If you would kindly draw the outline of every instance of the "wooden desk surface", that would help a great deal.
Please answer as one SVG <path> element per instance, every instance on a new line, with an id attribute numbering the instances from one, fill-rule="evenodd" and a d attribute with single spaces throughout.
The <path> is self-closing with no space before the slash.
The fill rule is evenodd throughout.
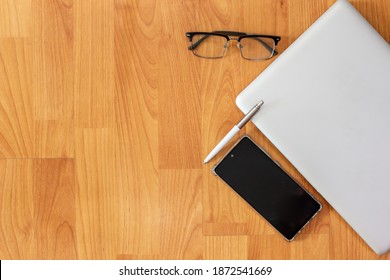
<path id="1" fill-rule="evenodd" d="M 378 257 L 251 123 L 236 138 L 247 133 L 274 157 L 307 189 L 325 205 L 323 210 L 293 243 L 286 242 L 235 194 L 210 172 L 220 155 L 207 165 L 201 163 L 214 144 L 243 116 L 234 104 L 237 94 L 273 61 L 252 62 L 242 59 L 236 46 L 231 43 L 226 57 L 220 61 L 196 58 L 187 49 L 186 31 L 208 31 L 220 29 L 280 35 L 282 39 L 278 47 L 280 54 L 332 4 L 334 0 L 197 1 L 111 0 L 102 1 L 84 0 L 0 0 L 0 259 L 353 259 L 390 259 L 390 254 Z M 384 37 L 390 43 L 390 0 L 351 0 L 353 4 Z"/>

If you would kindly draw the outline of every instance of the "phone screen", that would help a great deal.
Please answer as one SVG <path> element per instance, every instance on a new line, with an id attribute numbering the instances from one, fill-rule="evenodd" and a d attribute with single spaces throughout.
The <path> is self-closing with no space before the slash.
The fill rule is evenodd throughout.
<path id="1" fill-rule="evenodd" d="M 295 236 L 322 207 L 320 203 L 316 200 L 300 186 L 254 143 L 245 135 L 232 149 L 214 168 L 214 172 L 232 188 L 244 199 L 262 216 L 290 242 Z"/>

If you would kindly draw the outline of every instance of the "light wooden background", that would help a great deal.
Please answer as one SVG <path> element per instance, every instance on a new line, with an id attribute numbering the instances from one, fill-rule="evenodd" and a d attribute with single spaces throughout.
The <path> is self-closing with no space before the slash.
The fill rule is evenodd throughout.
<path id="1" fill-rule="evenodd" d="M 267 150 L 306 188 L 324 204 L 324 209 L 293 243 L 286 242 L 231 190 L 211 173 L 211 167 L 219 159 L 219 155 L 207 165 L 202 164 L 203 159 L 215 144 L 243 116 L 234 104 L 237 94 L 273 61 L 253 62 L 243 60 L 234 44 L 230 45 L 227 55 L 223 60 L 207 60 L 194 57 L 187 49 L 186 31 L 207 31 L 221 29 L 280 35 L 282 39 L 278 48 L 280 54 L 332 4 L 334 0 L 197 1 L 149 0 L 0 0 L 0 259 L 379 259 L 390 259 L 390 253 L 379 258 L 321 197 L 250 123 L 236 139 L 246 133 Z M 390 43 L 390 0 L 352 0 L 353 4 L 384 37 Z"/>

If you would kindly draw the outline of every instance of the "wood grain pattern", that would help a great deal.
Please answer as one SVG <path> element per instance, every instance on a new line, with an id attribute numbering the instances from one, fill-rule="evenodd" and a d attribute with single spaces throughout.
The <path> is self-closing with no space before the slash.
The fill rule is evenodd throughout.
<path id="1" fill-rule="evenodd" d="M 31 13 L 31 4 L 32 0 L 20 0 L 16 1 L 12 0 L 2 0 L 0 3 L 0 37 L 24 37 L 29 35 L 31 26 L 30 27 Z"/>
<path id="2" fill-rule="evenodd" d="M 118 198 L 116 186 L 115 163 L 115 135 L 113 129 L 106 129 L 77 129 L 75 136 L 76 190 L 75 202 L 77 209 L 77 234 L 78 240 L 77 247 L 79 257 L 83 259 L 112 259 L 116 257 L 118 238 L 119 223 L 121 212 L 118 213 Z"/>
<path id="3" fill-rule="evenodd" d="M 160 172 L 160 183 L 161 189 L 160 193 L 161 245 L 160 257 L 164 259 L 202 259 L 202 201 L 201 172 L 198 170 L 175 170 L 165 170 Z"/>
<path id="4" fill-rule="evenodd" d="M 303 232 L 292 242 L 286 242 L 278 235 L 273 234 L 258 236 L 250 236 L 248 244 L 248 258 L 251 259 L 319 259 L 329 259 L 329 234 L 307 234 Z"/>
<path id="5" fill-rule="evenodd" d="M 195 21 L 188 20 L 188 16 L 193 8 L 194 1 L 187 1 L 183 2 L 175 1 L 171 1 L 169 5 L 161 3 L 159 8 L 165 15 L 169 15 L 169 21 L 167 16 L 160 20 L 161 24 L 155 30 L 161 30 L 165 36 L 160 36 L 157 47 L 158 51 L 158 70 L 157 68 L 159 103 L 158 109 L 159 165 L 160 168 L 175 168 L 179 169 L 184 168 L 199 168 L 199 163 L 201 160 L 201 136 L 200 124 L 202 115 L 201 110 L 200 92 L 196 82 L 196 78 L 199 74 L 199 70 L 193 60 L 188 58 L 188 53 L 180 51 L 180 48 L 186 48 L 185 33 L 188 30 L 195 30 Z M 181 125 L 175 125 L 179 120 Z"/>
<path id="6" fill-rule="evenodd" d="M 74 68 L 74 93 L 75 119 L 77 127 L 114 127 L 114 56 L 114 1 L 103 1 L 85 0 L 83 1 L 75 1 L 74 8 L 74 59 L 75 63 Z"/>
<path id="7" fill-rule="evenodd" d="M 74 33 L 73 0 L 55 0 L 51 1 L 41 0 L 36 0 L 32 2 L 32 31 L 33 63 L 32 72 L 34 73 L 33 84 L 34 117 L 39 120 L 66 120 L 73 119 L 74 111 L 73 73 L 74 69 Z"/>
<path id="8" fill-rule="evenodd" d="M 74 122 L 71 120 L 35 120 L 34 123 L 34 158 L 74 158 Z"/>
<path id="9" fill-rule="evenodd" d="M 33 160 L 28 160 L 10 159 L 6 160 L 2 159 L 0 162 L 0 227 L 0 259 L 35 259 L 37 256 L 37 243 L 35 238 L 34 215 L 33 178 Z"/>
<path id="10" fill-rule="evenodd" d="M 70 159 L 9 159 L 0 161 L 1 171 L 0 175 L 1 227 L 0 259 L 77 259 L 76 244 L 75 219 L 74 178 L 74 161 Z"/>
<path id="11" fill-rule="evenodd" d="M 214 259 L 218 260 L 231 259 L 243 260 L 247 259 L 248 251 L 247 253 L 248 247 L 248 237 L 244 235 L 242 236 L 208 236 L 204 237 L 205 241 L 204 240 L 203 257 L 205 259 Z"/>
<path id="12" fill-rule="evenodd" d="M 159 13 L 155 1 L 115 1 L 115 90 L 116 94 L 115 105 L 115 111 L 118 143 L 117 150 L 117 186 L 121 199 L 120 210 L 121 208 L 120 218 L 121 230 L 119 234 L 120 254 L 125 255 L 139 256 L 139 258 L 152 257 L 160 254 L 159 185 L 158 150 L 158 106 L 157 77 L 158 43 L 158 21 Z"/>
<path id="13" fill-rule="evenodd" d="M 36 242 L 36 259 L 77 259 L 76 226 L 75 189 L 75 171 L 73 159 L 35 159 L 33 162 L 33 185 L 34 227 L 35 231 L 34 238 Z"/>
<path id="14" fill-rule="evenodd" d="M 235 97 L 275 59 L 256 63 L 242 59 L 235 44 L 230 42 L 226 57 L 221 60 L 208 60 L 195 57 L 187 49 L 186 31 L 208 31 L 221 29 L 281 35 L 282 39 L 277 49 L 281 53 L 299 37 L 335 0 L 262 0 L 258 1 L 198 0 L 179 1 L 135 0 L 0 0 L 0 259 L 390 259 L 390 253 L 378 257 L 253 124 L 248 124 L 232 142 L 247 133 L 276 160 L 306 189 L 322 202 L 324 208 L 293 242 L 287 242 L 232 190 L 211 173 L 210 168 L 220 159 L 219 155 L 207 165 L 202 165 L 202 159 L 242 116 L 235 104 Z M 381 34 L 390 43 L 390 2 L 386 0 L 350 0 L 353 4 Z M 230 145 L 222 150 L 221 155 L 229 149 Z"/>
<path id="15" fill-rule="evenodd" d="M 31 87 L 31 49 L 24 39 L 16 38 L 0 38 L 0 90 L 1 94 L 0 105 L 0 158 L 27 158 L 32 156 L 34 144 L 33 137 L 33 125 Z"/>

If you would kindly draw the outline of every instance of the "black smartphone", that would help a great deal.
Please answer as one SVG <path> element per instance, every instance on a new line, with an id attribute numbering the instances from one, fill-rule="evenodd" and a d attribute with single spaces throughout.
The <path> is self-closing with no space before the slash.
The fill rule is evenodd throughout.
<path id="1" fill-rule="evenodd" d="M 244 136 L 239 141 L 213 169 L 213 172 L 225 182 L 248 203 L 278 231 L 283 235 L 286 240 L 291 241 L 316 214 L 321 210 L 322 206 L 316 199 L 306 191 L 297 183 L 276 163 L 251 140 L 248 136 Z"/>

